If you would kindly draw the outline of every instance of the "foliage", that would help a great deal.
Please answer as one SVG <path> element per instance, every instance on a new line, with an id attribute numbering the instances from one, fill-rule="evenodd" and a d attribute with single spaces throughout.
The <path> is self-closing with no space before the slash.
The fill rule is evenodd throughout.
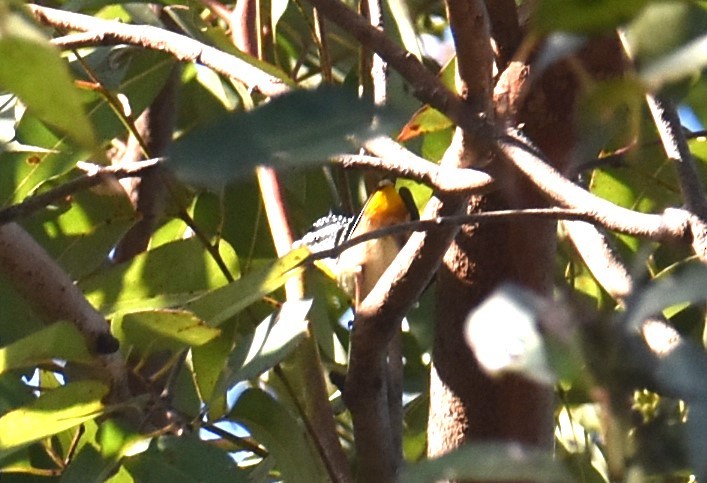
<path id="1" fill-rule="evenodd" d="M 139 216 L 115 180 L 57 201 L 18 221 L 71 276 L 91 304 L 106 317 L 142 393 L 118 404 L 103 400 L 108 391 L 81 333 L 65 320 L 45 327 L 31 304 L 17 295 L 10 280 L 0 279 L 0 470 L 4 481 L 248 481 L 326 482 L 331 476 L 299 398 L 308 386 L 289 372 L 310 328 L 317 345 L 318 365 L 334 379 L 347 365 L 349 301 L 330 279 L 303 263 L 310 253 L 303 247 L 277 258 L 253 173 L 264 162 L 282 169 L 288 213 L 300 234 L 328 209 L 347 210 L 340 193 L 360 193 L 359 173 L 334 184 L 340 172 L 324 162 L 379 133 L 399 135 L 408 148 L 436 163 L 450 143 L 454 126 L 441 112 L 419 103 L 407 89 L 391 89 L 389 110 L 357 98 L 358 47 L 349 35 L 332 25 L 326 46 L 317 36 L 311 6 L 298 0 L 262 2 L 262 18 L 270 24 L 262 45 L 265 61 L 247 60 L 264 75 L 286 77 L 296 92 L 271 99 L 198 63 L 181 64 L 163 52 L 122 45 L 103 45 L 61 52 L 18 1 L 0 0 L 0 206 L 10 206 L 80 177 L 79 160 L 104 165 L 137 116 L 177 71 L 180 93 L 170 165 L 174 170 L 166 211 L 146 251 L 123 263 L 111 263 L 111 252 Z M 404 482 L 456 477 L 550 480 L 605 481 L 617 473 L 629 479 L 706 476 L 707 388 L 705 384 L 705 268 L 681 245 L 653 242 L 621 234 L 611 236 L 642 282 L 623 306 L 604 290 L 560 232 L 556 285 L 566 299 L 549 304 L 510 286 L 498 291 L 501 314 L 520 313 L 520 329 L 512 324 L 470 336 L 471 343 L 509 352 L 508 358 L 478 359 L 495 374 L 517 373 L 557 386 L 556 455 L 511 444 L 478 444 L 436 460 L 425 461 L 427 388 L 434 302 L 427 292 L 408 316 L 405 337 Z M 626 80 L 593 84 L 583 99 L 577 169 L 592 192 L 620 206 L 652 213 L 683 204 L 680 191 L 642 101 L 647 88 L 667 92 L 706 124 L 707 8 L 704 2 L 596 2 L 544 0 L 530 24 L 535 33 L 585 36 L 622 27 L 635 54 L 637 68 Z M 166 23 L 225 52 L 234 52 L 229 21 L 198 2 L 165 1 L 161 18 L 145 4 L 110 1 L 56 1 L 51 4 L 68 11 L 167 28 Z M 436 3 L 390 1 L 392 37 L 415 54 L 421 34 L 432 35 L 446 24 Z M 658 359 L 644 349 L 640 323 L 660 312 L 682 337 L 680 348 Z M 344 452 L 353 461 L 353 429 L 337 386 L 326 384 Z M 165 404 L 172 419 L 148 431 L 124 417 L 126 407 L 148 412 L 151 405 Z M 282 286 L 306 270 L 308 301 L 285 301 Z M 694 135 L 689 142 L 703 182 L 707 183 L 707 138 Z M 633 394 L 633 409 L 609 415 L 601 402 Z M 418 181 L 400 180 L 423 205 L 431 191 Z M 479 328 L 499 315 L 479 310 L 469 316 Z M 657 23 L 668 18 L 672 35 L 655 37 Z M 549 41 L 543 54 L 552 62 L 563 56 Z M 564 314 L 556 326 L 545 326 L 547 311 Z M 452 68 L 442 70 L 447 86 L 453 86 Z M 617 151 L 628 139 L 633 146 L 625 156 Z M 366 196 L 353 196 L 358 207 Z M 394 72 L 390 84 L 402 83 Z"/>

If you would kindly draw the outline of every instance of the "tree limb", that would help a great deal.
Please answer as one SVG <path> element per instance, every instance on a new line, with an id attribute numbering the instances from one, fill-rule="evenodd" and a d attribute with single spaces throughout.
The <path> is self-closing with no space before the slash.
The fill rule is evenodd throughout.
<path id="1" fill-rule="evenodd" d="M 0 225 L 0 270 L 14 289 L 24 298 L 30 302 L 34 312 L 48 323 L 63 320 L 73 323 L 84 336 L 89 350 L 97 357 L 106 372 L 108 381 L 111 387 L 111 397 L 113 402 L 125 401 L 131 395 L 127 383 L 127 372 L 122 357 L 118 352 L 118 341 L 111 335 L 109 325 L 104 317 L 90 305 L 82 293 L 65 272 L 47 252 L 20 226 L 11 222 Z"/>
<path id="2" fill-rule="evenodd" d="M 424 183 L 439 192 L 451 194 L 463 194 L 482 193 L 493 188 L 493 178 L 484 172 L 466 168 L 457 168 L 438 165 L 416 155 L 403 147 L 389 137 L 382 136 L 364 143 L 364 149 L 378 157 L 346 155 L 336 157 L 332 159 L 348 168 L 358 167 L 372 169 L 381 170 Z"/>
<path id="3" fill-rule="evenodd" d="M 105 45 L 126 44 L 169 53 L 180 61 L 195 62 L 202 64 L 225 76 L 241 81 L 248 87 L 259 91 L 268 96 L 274 96 L 287 92 L 290 88 L 285 81 L 262 71 L 246 60 L 246 53 L 241 57 L 229 54 L 185 36 L 147 25 L 129 25 L 114 21 L 104 20 L 89 16 L 35 5 L 27 5 L 38 21 L 44 24 L 68 30 L 75 30 L 86 33 L 75 36 L 68 36 L 52 42 L 63 48 L 73 48 L 91 45 Z"/>
<path id="4" fill-rule="evenodd" d="M 413 93 L 421 102 L 429 104 L 444 113 L 460 127 L 466 131 L 478 152 L 486 152 L 493 140 L 493 127 L 488 119 L 481 118 L 469 109 L 462 99 L 453 93 L 411 53 L 397 45 L 382 32 L 374 28 L 362 17 L 338 0 L 310 0 L 311 4 L 319 9 L 322 14 L 354 37 L 364 46 L 373 50 L 392 67 L 410 84 Z"/>
<path id="5" fill-rule="evenodd" d="M 517 133 L 510 133 L 498 140 L 498 153 L 509 163 L 516 167 L 530 179 L 544 195 L 564 207 L 581 209 L 594 214 L 595 221 L 611 230 L 659 241 L 688 239 L 690 228 L 690 214 L 681 209 L 668 209 L 661 215 L 642 213 L 623 208 L 592 194 L 570 181 L 544 161 L 543 156 L 527 140 Z"/>
<path id="6" fill-rule="evenodd" d="M 684 201 L 688 209 L 707 221 L 707 199 L 691 153 L 677 112 L 672 102 L 663 96 L 648 94 L 646 99 L 661 139 L 665 153 L 675 167 Z"/>

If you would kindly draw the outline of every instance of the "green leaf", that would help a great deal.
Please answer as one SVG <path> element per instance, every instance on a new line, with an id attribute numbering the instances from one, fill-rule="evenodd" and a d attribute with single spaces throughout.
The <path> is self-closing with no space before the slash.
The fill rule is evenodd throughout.
<path id="1" fill-rule="evenodd" d="M 668 55 L 649 64 L 638 73 L 650 90 L 656 90 L 669 83 L 678 81 L 686 77 L 698 77 L 701 70 L 707 67 L 707 35 L 695 40 Z"/>
<path id="2" fill-rule="evenodd" d="M 138 455 L 124 460 L 124 466 L 136 481 L 143 483 L 161 483 L 167 481 L 174 483 L 190 483 L 204 481 L 211 483 L 218 483 L 249 482 L 247 474 L 238 468 L 226 452 L 204 441 L 199 440 L 195 435 L 184 435 L 179 437 L 171 436 L 164 436 L 154 439 L 147 451 Z"/>
<path id="3" fill-rule="evenodd" d="M 62 474 L 61 483 L 81 483 L 89 481 L 95 482 L 104 481 L 108 473 L 109 465 L 101 456 L 100 452 L 91 444 L 84 444 L 71 460 L 71 462 Z"/>
<path id="4" fill-rule="evenodd" d="M 413 400 L 406 404 L 404 409 L 403 442 L 403 452 L 406 461 L 417 461 L 424 458 L 427 445 L 427 425 L 429 413 L 430 400 L 428 394 L 422 393 Z"/>
<path id="5" fill-rule="evenodd" d="M 273 99 L 265 105 L 247 113 L 236 113 L 210 125 L 198 128 L 176 141 L 170 152 L 170 165 L 178 175 L 191 182 L 220 186 L 232 179 L 249 174 L 257 165 L 270 164 L 279 167 L 323 163 L 332 155 L 350 151 L 354 146 L 351 136 L 359 143 L 389 130 L 395 122 L 389 112 L 375 106 L 371 102 L 357 98 L 354 93 L 332 86 L 325 86 L 312 91 L 297 90 Z"/>
<path id="6" fill-rule="evenodd" d="M 113 84 L 108 86 L 114 95 L 121 94 L 121 103 L 127 103 L 131 115 L 136 118 L 155 98 L 163 88 L 174 68 L 175 60 L 172 56 L 163 52 L 132 47 L 118 46 L 120 47 L 101 47 L 96 49 L 84 59 L 96 73 L 101 80 L 110 79 Z M 127 132 L 127 128 L 106 98 L 97 92 L 92 94 L 94 101 L 88 104 L 87 113 L 96 128 L 101 139 L 109 140 Z M 82 71 L 82 67 L 78 64 L 75 68 Z"/>
<path id="7" fill-rule="evenodd" d="M 583 33 L 598 33 L 611 31 L 637 14 L 650 0 L 625 0 L 618 2 L 611 0 L 542 0 L 539 4 L 532 20 L 535 28 L 544 33 L 555 31 L 565 31 Z"/>
<path id="8" fill-rule="evenodd" d="M 198 239 L 192 238 L 163 245 L 138 255 L 128 262 L 117 265 L 82 280 L 79 285 L 91 303 L 104 313 L 111 313 L 172 307 L 186 302 L 211 289 L 224 285 L 228 282 L 216 263 Z M 227 266 L 234 273 L 238 272 L 236 257 L 231 246 L 222 241 L 219 245 L 219 251 Z"/>
<path id="9" fill-rule="evenodd" d="M 245 426 L 256 440 L 265 446 L 274 458 L 282 480 L 291 483 L 306 483 L 330 480 L 321 461 L 306 435 L 306 429 L 301 421 L 292 416 L 285 407 L 262 390 L 256 389 L 247 389 L 238 399 L 230 415 L 235 420 Z"/>
<path id="10" fill-rule="evenodd" d="M 219 419 L 227 410 L 227 405 L 225 389 L 220 392 L 216 392 L 217 386 L 222 379 L 222 372 L 227 366 L 226 362 L 233 347 L 235 324 L 235 322 L 222 324 L 219 328 L 221 332 L 219 336 L 205 345 L 192 348 L 192 363 L 195 382 L 202 400 L 207 402 L 210 419 Z"/>
<path id="11" fill-rule="evenodd" d="M 44 121 L 70 137 L 82 146 L 90 148 L 96 144 L 92 127 L 83 109 L 80 96 L 75 86 L 66 64 L 60 57 L 58 49 L 50 45 L 39 31 L 22 16 L 17 13 L 4 13 L 0 21 L 0 57 L 3 61 L 0 65 L 0 86 L 16 94 L 30 110 Z"/>
<path id="12" fill-rule="evenodd" d="M 105 408 L 101 400 L 108 392 L 108 387 L 101 382 L 88 380 L 70 383 L 41 395 L 38 399 L 27 405 L 11 411 L 0 417 L 0 455 L 5 455 L 35 441 L 56 434 L 99 416 Z"/>
<path id="13" fill-rule="evenodd" d="M 85 340 L 82 334 L 69 322 L 58 322 L 40 331 L 0 349 L 0 374 L 14 369 L 32 367 L 48 362 L 54 359 L 60 359 L 68 361 L 88 363 L 93 360 L 85 344 Z"/>
<path id="14" fill-rule="evenodd" d="M 454 125 L 452 121 L 439 111 L 426 104 L 417 111 L 403 128 L 398 136 L 398 141 L 402 142 L 407 141 L 415 137 L 432 132 L 437 132 L 451 127 Z"/>
<path id="15" fill-rule="evenodd" d="M 186 346 L 200 346 L 214 339 L 220 334 L 220 330 L 206 325 L 203 321 L 190 312 L 174 310 L 151 310 L 126 314 L 113 321 L 113 332 L 121 342 L 121 346 L 134 347 L 141 353 L 149 353 L 167 349 L 177 350 Z"/>
<path id="16" fill-rule="evenodd" d="M 70 275 L 74 279 L 80 279 L 105 264 L 112 249 L 138 217 L 125 191 L 119 186 L 108 183 L 95 190 L 88 190 L 77 193 L 65 202 L 60 202 L 29 218 L 22 221 L 22 225 Z M 42 185 L 42 190 L 54 187 L 76 177 L 78 170 L 65 177 L 56 178 Z"/>
<path id="17" fill-rule="evenodd" d="M 422 59 L 418 38 L 414 23 L 407 2 L 400 0 L 387 0 L 384 5 L 388 7 L 397 29 L 398 36 L 403 46 L 407 51 L 412 53 L 418 59 Z"/>
<path id="18" fill-rule="evenodd" d="M 279 312 L 268 317 L 258 325 L 254 332 L 239 339 L 229 361 L 229 365 L 234 372 L 227 382 L 228 387 L 234 386 L 237 382 L 253 378 L 272 368 L 287 357 L 297 346 L 306 335 L 308 322 L 306 317 L 312 304 L 311 300 L 303 300 L 299 301 L 288 301 L 284 303 Z"/>
<path id="19" fill-rule="evenodd" d="M 441 480 L 514 480 L 546 482 L 555 481 L 559 482 L 572 481 L 571 476 L 550 451 L 542 450 L 523 446 L 517 443 L 472 443 L 464 446 L 439 458 L 420 462 L 409 466 L 404 470 L 400 480 L 409 483 L 430 483 Z"/>
<path id="20" fill-rule="evenodd" d="M 268 267 L 254 271 L 222 288 L 210 292 L 184 305 L 184 309 L 192 311 L 212 326 L 218 325 L 280 287 L 292 276 L 309 254 L 309 250 L 305 246 L 291 251 Z"/>

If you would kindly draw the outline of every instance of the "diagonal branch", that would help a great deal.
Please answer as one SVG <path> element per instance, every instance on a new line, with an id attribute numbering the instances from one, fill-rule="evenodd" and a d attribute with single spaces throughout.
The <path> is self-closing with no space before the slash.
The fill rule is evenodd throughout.
<path id="1" fill-rule="evenodd" d="M 677 112 L 672 102 L 663 96 L 659 95 L 647 95 L 646 99 L 660 136 L 666 154 L 675 166 L 684 201 L 688 209 L 699 216 L 704 220 L 707 220 L 707 198 L 705 198 L 705 191 L 702 185 Z"/>
<path id="2" fill-rule="evenodd" d="M 107 381 L 111 386 L 111 402 L 123 402 L 131 395 L 127 383 L 127 371 L 122 357 L 118 352 L 118 341 L 111 334 L 108 322 L 86 299 L 82 293 L 56 261 L 37 243 L 35 239 L 20 226 L 11 222 L 0 225 L 0 273 L 4 274 L 11 285 L 22 297 L 30 302 L 33 310 L 48 324 L 62 319 L 73 323 L 86 339 L 87 347 L 97 358 L 105 372 Z"/>
<path id="3" fill-rule="evenodd" d="M 690 214 L 681 209 L 667 209 L 662 215 L 641 213 L 621 207 L 594 195 L 570 181 L 544 161 L 543 156 L 523 136 L 516 132 L 500 138 L 498 142 L 498 153 L 531 180 L 544 195 L 564 207 L 582 209 L 594 214 L 596 222 L 612 230 L 660 241 L 688 239 L 690 228 Z"/>
<path id="4" fill-rule="evenodd" d="M 28 216 L 70 195 L 96 186 L 110 179 L 118 179 L 141 176 L 151 170 L 161 162 L 163 158 L 156 158 L 142 161 L 118 164 L 110 166 L 101 166 L 88 163 L 78 163 L 79 168 L 85 169 L 87 173 L 62 185 L 37 195 L 31 196 L 20 203 L 8 206 L 0 209 L 0 225 Z"/>
<path id="5" fill-rule="evenodd" d="M 422 102 L 428 104 L 444 113 L 456 124 L 465 130 L 475 148 L 480 153 L 486 152 L 493 140 L 493 127 L 489 120 L 479 116 L 467 107 L 464 101 L 452 92 L 416 58 L 413 54 L 397 45 L 381 31 L 373 27 L 363 18 L 339 0 L 310 0 L 311 4 L 317 8 L 319 12 L 358 40 L 363 46 L 373 50 L 408 82 L 414 95 Z"/>
<path id="6" fill-rule="evenodd" d="M 91 45 L 105 45 L 126 44 L 169 53 L 181 61 L 200 63 L 223 75 L 241 81 L 248 87 L 259 91 L 268 96 L 274 96 L 288 91 L 291 87 L 285 81 L 267 73 L 254 66 L 255 61 L 249 61 L 250 57 L 245 54 L 238 56 L 229 54 L 188 37 L 148 25 L 132 25 L 100 19 L 85 15 L 34 5 L 27 6 L 38 21 L 44 24 L 68 30 L 73 30 L 85 33 L 59 39 L 53 43 L 63 48 L 73 48 Z"/>

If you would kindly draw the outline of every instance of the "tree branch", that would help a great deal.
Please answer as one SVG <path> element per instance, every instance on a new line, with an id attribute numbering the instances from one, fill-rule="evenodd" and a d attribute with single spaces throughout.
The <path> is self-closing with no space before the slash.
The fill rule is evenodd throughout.
<path id="1" fill-rule="evenodd" d="M 634 285 L 628 271 L 610 244 L 605 235 L 598 230 L 593 224 L 577 221 L 563 221 L 563 225 L 568 233 L 570 240 L 594 277 L 612 298 L 622 302 L 631 294 Z"/>
<path id="2" fill-rule="evenodd" d="M 661 139 L 665 153 L 675 166 L 684 201 L 688 209 L 707 221 L 707 200 L 704 189 L 700 181 L 700 177 L 695 165 L 677 112 L 672 102 L 662 96 L 648 94 L 646 99 Z"/>
<path id="3" fill-rule="evenodd" d="M 454 40 L 457 57 L 458 89 L 461 96 L 474 112 L 487 116 L 493 115 L 492 102 L 493 81 L 492 77 L 494 58 L 491 43 L 490 25 L 486 7 L 483 0 L 446 0 L 446 4 L 450 26 Z"/>
<path id="4" fill-rule="evenodd" d="M 343 155 L 332 158 L 334 162 L 340 163 L 344 168 L 364 168 L 384 171 L 399 176 L 415 180 L 426 184 L 440 193 L 457 194 L 463 194 L 482 193 L 493 189 L 493 178 L 484 172 L 471 169 L 441 166 L 426 160 L 409 151 L 390 138 L 382 136 L 369 141 L 364 144 L 365 150 L 377 156 L 349 155 Z"/>
<path id="5" fill-rule="evenodd" d="M 595 214 L 591 212 L 575 209 L 547 208 L 538 208 L 536 209 L 515 209 L 486 211 L 475 213 L 457 215 L 441 216 L 434 218 L 404 222 L 371 231 L 347 240 L 332 248 L 315 252 L 306 259 L 303 263 L 321 259 L 337 257 L 343 252 L 357 245 L 373 239 L 413 232 L 427 232 L 454 227 L 458 227 L 466 224 L 505 221 L 509 219 L 568 220 L 591 222 L 595 222 Z"/>
<path id="6" fill-rule="evenodd" d="M 447 115 L 450 119 L 467 132 L 476 151 L 483 153 L 487 152 L 493 139 L 493 126 L 487 119 L 481 118 L 475 113 L 457 96 L 444 86 L 440 80 L 434 75 L 408 51 L 398 46 L 382 32 L 374 28 L 362 17 L 338 0 L 310 0 L 311 4 L 319 9 L 322 14 L 357 39 L 361 45 L 374 51 L 391 66 L 410 84 L 413 93 L 421 102 L 429 104 Z"/>
<path id="7" fill-rule="evenodd" d="M 511 60 L 521 42 L 522 34 L 519 24 L 518 13 L 518 8 L 514 0 L 484 0 L 489 17 L 491 26 L 491 33 L 496 45 L 496 54 L 499 71 L 504 71 Z"/>
<path id="8" fill-rule="evenodd" d="M 105 370 L 111 387 L 111 397 L 113 402 L 125 401 L 131 394 L 127 385 L 127 372 L 122 357 L 118 352 L 118 341 L 111 335 L 109 325 L 104 317 L 92 307 L 78 288 L 52 257 L 19 225 L 11 222 L 0 225 L 0 270 L 14 289 L 25 299 L 29 301 L 34 311 L 48 323 L 60 320 L 72 322 L 84 336 L 89 349 L 97 358 Z"/>
<path id="9" fill-rule="evenodd" d="M 510 133 L 498 140 L 498 153 L 508 162 L 517 168 L 529 178 L 545 196 L 553 200 L 563 207 L 580 209 L 594 214 L 595 221 L 611 230 L 642 237 L 657 241 L 676 240 L 685 240 L 689 238 L 690 224 L 690 214 L 681 209 L 666 209 L 662 215 L 640 213 L 616 205 L 592 194 L 570 181 L 544 161 L 543 157 L 529 142 L 518 133 Z"/>
<path id="10" fill-rule="evenodd" d="M 45 192 L 27 198 L 20 203 L 8 206 L 0 209 L 0 225 L 28 216 L 42 209 L 75 193 L 94 187 L 111 179 L 119 179 L 140 176 L 150 171 L 161 162 L 164 158 L 156 158 L 143 161 L 126 163 L 109 166 L 101 166 L 89 163 L 78 162 L 77 166 L 88 173 Z"/>
<path id="11" fill-rule="evenodd" d="M 27 5 L 38 21 L 44 24 L 68 30 L 75 30 L 87 33 L 56 39 L 53 43 L 63 48 L 74 48 L 92 45 L 105 45 L 126 44 L 169 53 L 181 61 L 200 63 L 223 75 L 241 81 L 248 87 L 259 91 L 268 96 L 275 96 L 290 90 L 290 86 L 283 80 L 262 71 L 247 60 L 247 55 L 238 56 L 229 54 L 185 36 L 147 25 L 130 25 L 117 22 L 104 20 L 89 16 L 35 5 Z"/>

